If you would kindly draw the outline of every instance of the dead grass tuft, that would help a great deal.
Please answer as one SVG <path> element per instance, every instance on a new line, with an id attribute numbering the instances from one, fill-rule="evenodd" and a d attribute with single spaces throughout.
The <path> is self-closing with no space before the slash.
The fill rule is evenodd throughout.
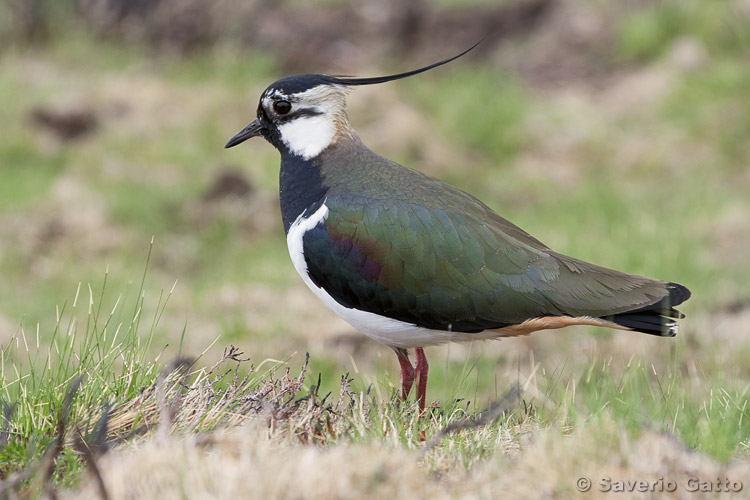
<path id="1" fill-rule="evenodd" d="M 691 451 L 663 434 L 647 433 L 637 439 L 629 437 L 610 420 L 603 419 L 582 425 L 570 433 L 557 428 L 533 428 L 527 441 L 517 453 L 507 453 L 501 449 L 494 450 L 488 458 L 467 469 L 457 462 L 442 467 L 436 475 L 414 451 L 377 442 L 360 444 L 344 441 L 327 447 L 311 446 L 277 437 L 269 437 L 266 426 L 257 419 L 237 428 L 186 437 L 173 436 L 161 443 L 150 440 L 123 447 L 103 459 L 100 465 L 110 498 L 236 498 L 317 499 L 354 498 L 390 499 L 395 498 L 496 498 L 500 493 L 509 498 L 581 498 L 581 493 L 576 488 L 576 480 L 584 476 L 593 482 L 586 498 L 610 498 L 612 492 L 602 491 L 608 477 L 612 481 L 674 481 L 678 488 L 669 498 L 721 498 L 720 494 L 687 491 L 690 478 L 713 481 L 719 478 L 740 481 L 750 475 L 750 464 L 746 461 L 722 465 Z M 64 498 L 97 498 L 98 492 L 94 479 L 84 481 L 79 490 L 67 493 Z M 645 493 L 641 498 L 662 498 L 663 493 Z"/>
<path id="2" fill-rule="evenodd" d="M 305 388 L 305 379 L 308 357 L 297 376 L 293 376 L 288 367 L 279 378 L 276 373 L 280 363 L 268 360 L 255 367 L 243 368 L 242 364 L 250 361 L 234 346 L 224 350 L 222 358 L 211 367 L 190 372 L 190 362 L 180 359 L 173 361 L 151 386 L 143 389 L 137 398 L 114 405 L 110 411 L 109 432 L 110 439 L 125 440 L 135 435 L 147 434 L 155 429 L 162 439 L 171 433 L 182 434 L 206 432 L 221 428 L 231 428 L 243 425 L 249 420 L 259 419 L 267 423 L 269 435 L 275 435 L 283 429 L 303 443 L 324 441 L 338 433 L 333 426 L 343 414 L 344 407 L 353 405 L 356 397 L 348 388 L 349 378 L 343 377 L 339 397 L 334 401 L 329 400 L 330 393 L 321 398 L 318 392 L 319 383 Z M 94 415 L 83 415 L 81 421 L 95 421 Z M 273 365 L 264 371 L 259 369 L 267 363 Z"/>

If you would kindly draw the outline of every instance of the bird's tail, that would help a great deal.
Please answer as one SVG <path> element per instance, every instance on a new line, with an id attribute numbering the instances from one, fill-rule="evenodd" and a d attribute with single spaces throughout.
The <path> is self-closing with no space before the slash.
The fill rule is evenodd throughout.
<path id="1" fill-rule="evenodd" d="M 680 304 L 691 296 L 691 292 L 684 286 L 677 283 L 668 282 L 666 284 L 669 294 L 659 301 L 653 304 L 633 310 L 600 318 L 626 328 L 643 333 L 660 336 L 676 336 L 678 329 L 677 320 L 685 316 L 673 307 Z"/>

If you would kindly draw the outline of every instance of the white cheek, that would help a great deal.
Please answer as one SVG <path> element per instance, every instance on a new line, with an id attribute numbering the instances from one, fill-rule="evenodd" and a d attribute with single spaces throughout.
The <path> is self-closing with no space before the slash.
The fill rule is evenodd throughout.
<path id="1" fill-rule="evenodd" d="M 287 123 L 281 124 L 278 128 L 280 132 L 282 141 L 292 152 L 301 156 L 305 159 L 309 159 L 316 156 L 331 144 L 335 134 L 335 126 L 325 114 L 320 115 L 299 117 Z"/>

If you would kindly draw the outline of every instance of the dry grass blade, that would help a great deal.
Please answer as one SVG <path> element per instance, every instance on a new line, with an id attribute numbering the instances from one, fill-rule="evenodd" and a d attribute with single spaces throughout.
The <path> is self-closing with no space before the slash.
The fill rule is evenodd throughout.
<path id="1" fill-rule="evenodd" d="M 432 448 L 443 439 L 446 435 L 458 430 L 475 428 L 483 426 L 493 422 L 501 416 L 520 396 L 522 391 L 518 383 L 514 383 L 503 395 L 500 399 L 493 403 L 475 418 L 466 419 L 453 422 L 447 425 L 431 438 L 422 449 L 423 454 Z"/>
<path id="2" fill-rule="evenodd" d="M 105 403 L 103 408 L 101 417 L 97 422 L 93 431 L 91 439 L 89 442 L 87 447 L 91 449 L 95 454 L 100 455 L 104 453 L 108 450 L 107 436 L 109 419 L 110 405 L 109 403 Z"/>
<path id="3" fill-rule="evenodd" d="M 108 420 L 110 408 L 110 404 L 106 403 L 103 408 L 101 417 L 97 422 L 91 435 L 91 439 L 87 442 L 81 432 L 80 428 L 76 427 L 76 448 L 83 456 L 86 462 L 87 466 L 97 485 L 101 500 L 107 500 L 110 498 L 99 467 L 97 463 L 97 457 L 102 455 L 108 451 L 107 434 Z"/>
<path id="4" fill-rule="evenodd" d="M 3 401 L 3 419 L 2 428 L 0 431 L 0 451 L 7 445 L 9 438 L 10 433 L 9 429 L 12 416 L 14 410 L 15 404 L 11 404 Z"/>
<path id="5" fill-rule="evenodd" d="M 327 393 L 321 400 L 318 396 L 320 381 L 310 386 L 308 393 L 302 395 L 309 359 L 308 355 L 298 375 L 293 376 L 288 367 L 280 378 L 275 375 L 278 365 L 260 374 L 252 364 L 244 376 L 239 376 L 240 365 L 248 361 L 238 349 L 231 347 L 226 349 L 218 362 L 206 369 L 188 372 L 189 361 L 181 358 L 174 360 L 163 369 L 154 384 L 144 390 L 133 400 L 115 402 L 109 412 L 107 425 L 98 429 L 108 437 L 99 436 L 94 442 L 120 443 L 129 441 L 134 435 L 147 433 L 155 427 L 160 440 L 175 432 L 201 433 L 222 427 L 232 427 L 259 416 L 267 419 L 271 435 L 282 426 L 306 443 L 313 434 L 318 440 L 323 439 L 320 430 L 329 427 L 327 414 L 336 414 L 341 405 L 341 400 L 332 407 Z M 225 370 L 220 367 L 227 362 L 235 362 L 238 366 Z M 88 431 L 97 435 L 97 429 Z M 351 400 L 354 394 L 346 393 Z M 348 385 L 342 380 L 342 387 Z"/>
<path id="6" fill-rule="evenodd" d="M 85 440 L 79 428 L 76 428 L 76 448 L 84 456 L 87 466 L 97 485 L 101 500 L 107 500 L 110 498 L 99 467 L 97 463 L 97 456 L 104 454 L 108 448 L 106 441 L 108 416 L 109 412 L 109 405 L 105 404 L 101 417 L 97 423 L 92 435 L 92 440 L 88 444 Z"/>
<path id="7" fill-rule="evenodd" d="M 17 498 L 16 491 L 17 487 L 33 476 L 33 469 L 29 466 L 22 470 L 10 474 L 0 482 L 0 500 L 8 500 Z"/>
<path id="8" fill-rule="evenodd" d="M 102 476 L 98 464 L 97 466 L 96 456 L 83 440 L 83 437 L 78 430 L 78 435 L 76 441 L 77 449 L 81 452 L 85 459 L 88 468 L 97 485 L 100 497 L 103 500 L 109 500 L 110 497 Z"/>
<path id="9" fill-rule="evenodd" d="M 67 427 L 70 411 L 73 401 L 82 381 L 82 376 L 77 376 L 71 381 L 60 409 L 58 415 L 56 428 L 53 440 L 45 452 L 40 464 L 39 475 L 43 490 L 46 495 L 51 498 L 57 498 L 57 494 L 54 488 L 53 479 L 56 460 L 58 456 L 62 453 L 64 448 L 65 432 Z"/>
<path id="10" fill-rule="evenodd" d="M 168 399 L 168 392 L 174 392 L 173 396 L 180 397 L 180 391 L 170 391 L 167 386 L 167 379 L 174 375 L 178 375 L 178 384 L 171 384 L 172 386 L 177 385 L 186 377 L 193 360 L 179 357 L 175 359 L 164 368 L 159 375 L 156 386 L 158 396 L 159 412 L 159 429 L 158 434 L 160 438 L 165 439 L 168 435 L 172 424 L 178 411 L 179 401 L 169 404 Z"/>

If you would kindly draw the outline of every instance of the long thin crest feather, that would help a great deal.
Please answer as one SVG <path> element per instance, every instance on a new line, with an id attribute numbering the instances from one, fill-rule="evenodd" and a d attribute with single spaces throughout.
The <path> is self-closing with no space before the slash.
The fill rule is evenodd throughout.
<path id="1" fill-rule="evenodd" d="M 331 77 L 332 83 L 352 86 L 378 84 L 409 77 L 421 73 L 448 63 L 466 54 L 478 46 L 483 41 L 481 40 L 457 55 L 421 68 L 402 73 L 386 76 L 363 78 L 353 78 Z"/>

